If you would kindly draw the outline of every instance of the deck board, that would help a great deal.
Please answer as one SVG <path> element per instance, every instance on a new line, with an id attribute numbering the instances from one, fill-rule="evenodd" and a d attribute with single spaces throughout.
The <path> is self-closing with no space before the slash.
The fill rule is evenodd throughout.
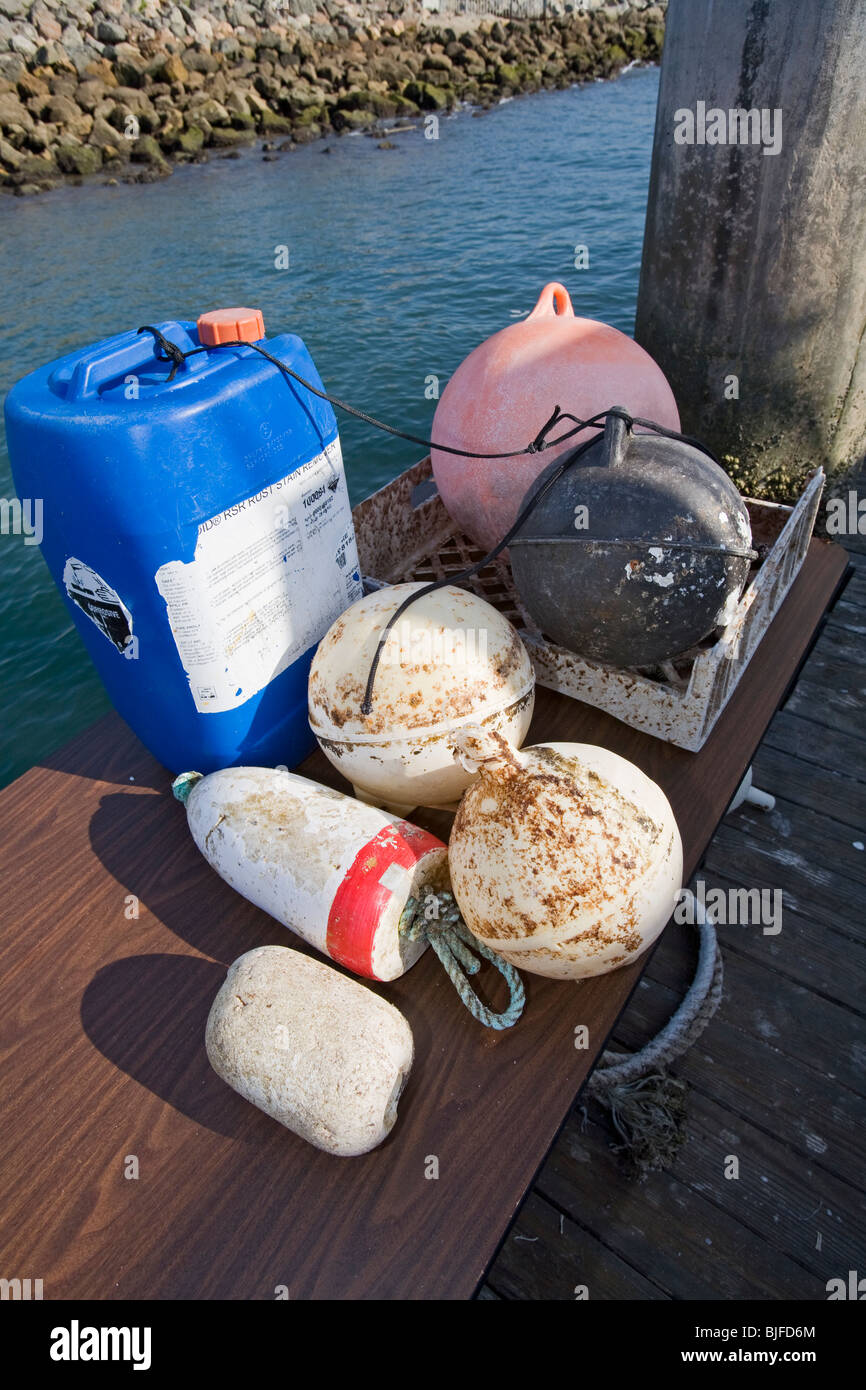
<path id="1" fill-rule="evenodd" d="M 726 972 L 724 1003 L 700 1040 L 671 1070 L 689 1083 L 688 1139 L 669 1170 L 637 1181 L 611 1149 L 613 1134 L 603 1108 L 590 1101 L 587 1124 L 579 1102 L 534 1184 L 533 1194 L 573 1216 L 577 1247 L 565 1254 L 552 1230 L 547 1239 L 550 1252 L 507 1239 L 487 1278 L 508 1299 L 557 1299 L 570 1278 L 588 1267 L 598 1279 L 590 1297 L 645 1298 L 642 1292 L 609 1294 L 598 1261 L 599 1239 L 605 1240 L 611 1262 L 628 1261 L 630 1269 L 673 1298 L 826 1299 L 826 1280 L 863 1265 L 866 1249 L 866 919 L 863 907 L 866 856 L 853 842 L 866 842 L 866 643 L 866 539 L 858 538 L 850 556 L 855 573 L 828 620 L 785 708 L 776 714 L 754 763 L 755 783 L 777 796 L 777 809 L 768 815 L 747 807 L 726 818 L 708 848 L 700 874 L 709 887 L 780 887 L 784 895 L 783 928 L 777 937 L 746 926 L 720 929 Z M 616 1047 L 638 1048 L 664 1024 L 679 1002 L 694 968 L 694 945 L 687 928 L 668 928 L 613 1036 Z M 727 1154 L 740 1158 L 739 1178 L 723 1177 Z"/>
<path id="2" fill-rule="evenodd" d="M 558 1208 L 536 1190 L 532 1193 L 523 1207 L 496 1262 L 496 1286 L 500 1297 L 574 1301 L 585 1287 L 591 1299 L 657 1301 L 669 1297 L 650 1276 L 636 1268 L 601 1239 Z"/>
<path id="3" fill-rule="evenodd" d="M 788 902 L 784 907 L 783 931 L 777 936 L 767 936 L 747 930 L 729 929 L 724 936 L 724 952 L 742 955 L 772 970 L 775 974 L 811 989 L 826 999 L 841 1003 L 862 1017 L 866 1008 L 866 941 L 857 939 L 837 926 L 816 930 L 815 919 L 793 910 Z M 709 888 L 719 887 L 726 891 L 743 886 L 730 878 L 710 872 L 703 867 L 700 876 Z M 688 975 L 693 960 L 683 952 L 684 975 Z"/>

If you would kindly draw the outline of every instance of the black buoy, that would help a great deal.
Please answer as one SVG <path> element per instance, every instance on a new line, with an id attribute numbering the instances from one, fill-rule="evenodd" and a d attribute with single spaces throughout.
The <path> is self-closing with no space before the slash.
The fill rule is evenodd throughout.
<path id="1" fill-rule="evenodd" d="M 635 433 L 625 411 L 608 414 L 603 435 L 553 484 L 509 544 L 514 583 L 530 617 L 548 638 L 580 655 L 619 667 L 651 666 L 683 654 L 726 623 L 744 587 L 752 559 L 750 520 L 745 504 L 725 471 L 698 447 L 656 433 Z M 560 457 L 533 485 L 522 506 L 566 460 Z"/>

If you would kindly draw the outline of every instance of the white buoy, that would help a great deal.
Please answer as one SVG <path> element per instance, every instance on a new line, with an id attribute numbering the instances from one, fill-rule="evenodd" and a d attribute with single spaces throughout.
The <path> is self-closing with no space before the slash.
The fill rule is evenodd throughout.
<path id="1" fill-rule="evenodd" d="M 510 744 L 519 745 L 527 733 L 533 709 L 535 677 L 526 649 L 513 626 L 493 607 L 466 590 L 449 585 L 421 597 L 398 619 L 381 653 L 369 715 L 362 712 L 369 672 L 383 631 L 401 603 L 424 585 L 402 584 L 366 595 L 343 613 L 321 641 L 312 664 L 309 682 L 309 722 L 326 756 L 354 786 L 357 796 L 405 814 L 417 805 L 453 808 L 472 777 L 454 758 L 452 734 L 463 725 L 471 722 L 499 732 Z"/>
<path id="2" fill-rule="evenodd" d="M 682 876 L 682 845 L 671 807 L 659 787 L 630 762 L 603 748 L 585 744 L 549 743 L 516 751 L 496 736 L 464 728 L 459 737 L 463 759 L 481 774 L 461 800 L 448 847 L 453 892 L 469 930 L 494 952 L 521 969 L 547 976 L 577 978 L 602 974 L 635 960 L 656 940 L 673 911 Z"/>
<path id="3" fill-rule="evenodd" d="M 350 1156 L 366 1153 L 385 1139 L 396 1121 L 398 1100 L 414 1060 L 410 1026 L 397 1009 L 365 987 L 324 964 L 289 948 L 271 945 L 248 952 L 233 963 L 210 1011 L 206 1028 L 206 1055 L 217 1074 L 245 1099 L 318 1148 L 335 1155 Z"/>

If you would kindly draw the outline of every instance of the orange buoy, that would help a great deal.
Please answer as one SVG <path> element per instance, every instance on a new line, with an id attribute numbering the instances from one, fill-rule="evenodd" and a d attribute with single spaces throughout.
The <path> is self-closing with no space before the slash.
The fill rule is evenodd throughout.
<path id="1" fill-rule="evenodd" d="M 631 413 L 679 431 L 680 423 L 676 403 L 665 376 L 650 356 L 632 339 L 605 323 L 575 316 L 567 290 L 555 281 L 545 286 L 528 319 L 508 326 L 479 345 L 459 366 L 444 391 L 434 416 L 432 438 L 441 444 L 486 454 L 524 450 L 558 407 L 584 420 L 614 405 L 621 404 Z M 489 459 L 451 455 L 434 448 L 431 452 L 434 476 L 445 507 L 464 532 L 486 549 L 492 548 L 514 522 L 525 494 L 541 472 L 559 455 L 592 435 L 587 429 L 558 447 L 516 458 Z M 551 431 L 554 438 L 574 427 L 568 420 Z"/>

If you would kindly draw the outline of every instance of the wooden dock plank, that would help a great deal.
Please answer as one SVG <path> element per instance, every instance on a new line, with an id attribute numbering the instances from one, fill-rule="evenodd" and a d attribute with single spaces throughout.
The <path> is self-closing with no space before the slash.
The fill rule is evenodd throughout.
<path id="1" fill-rule="evenodd" d="M 673 1165 L 675 1176 L 739 1219 L 773 1248 L 794 1259 L 819 1280 L 816 1298 L 828 1279 L 862 1264 L 866 1221 L 866 1196 L 857 1187 L 825 1170 L 800 1161 L 785 1146 L 744 1119 L 727 1111 L 710 1097 L 692 1091 L 690 1103 L 690 1138 Z M 723 1177 L 728 1154 L 739 1158 L 738 1177 Z"/>
<path id="2" fill-rule="evenodd" d="M 866 978 L 866 940 L 857 941 L 844 931 L 824 927 L 817 929 L 813 919 L 794 910 L 785 901 L 782 932 L 777 935 L 764 935 L 761 930 L 728 928 L 722 935 L 725 960 L 731 952 L 745 956 L 786 978 L 846 1007 L 862 1017 L 866 1008 L 866 994 L 863 983 Z M 699 875 L 706 885 L 706 889 L 719 888 L 726 892 L 743 886 L 727 877 L 710 872 L 704 866 Z M 683 942 L 681 953 L 683 961 L 693 966 L 692 954 Z M 656 959 L 648 967 L 647 974 L 656 978 Z"/>
<path id="3" fill-rule="evenodd" d="M 495 1287 L 504 1298 L 532 1299 L 538 1301 L 573 1301 L 587 1297 L 591 1300 L 653 1301 L 664 1300 L 668 1297 L 651 1279 L 623 1259 L 599 1238 L 534 1191 L 522 1208 L 495 1262 Z"/>
<path id="4" fill-rule="evenodd" d="M 772 970 L 768 963 L 728 948 L 746 937 L 755 938 L 761 931 L 760 926 L 719 926 L 718 937 L 724 957 L 726 995 L 736 1006 L 723 1012 L 731 1028 L 744 1034 L 744 1043 L 762 1056 L 769 1071 L 784 1069 L 792 1075 L 799 1074 L 806 1085 L 823 1077 L 831 1079 L 834 1095 L 840 1087 L 866 1098 L 866 1032 L 862 1015 Z M 681 974 L 674 956 L 689 957 L 685 945 L 677 952 L 675 940 L 670 949 L 657 951 L 645 975 L 675 993 L 681 986 Z M 668 936 L 678 931 L 685 935 L 692 928 L 671 926 Z"/>
<path id="5" fill-rule="evenodd" d="M 798 761 L 811 766 L 826 767 L 851 780 L 866 782 L 866 722 L 861 736 L 843 735 L 833 729 L 817 723 L 811 718 L 795 713 L 788 706 L 779 711 L 771 723 L 759 750 L 759 757 L 768 747 L 790 755 Z"/>
<path id="6" fill-rule="evenodd" d="M 837 1088 L 818 1072 L 801 1073 L 801 1068 L 781 1060 L 767 1045 L 729 1022 L 728 1015 L 737 1016 L 737 1000 L 728 994 L 713 1021 L 712 1046 L 702 1038 L 676 1065 L 676 1073 L 697 1089 L 771 1135 L 784 1136 L 784 1142 L 801 1157 L 845 1180 L 862 1170 L 864 1105 L 860 1097 L 843 1087 Z M 654 982 L 648 982 L 646 989 L 637 991 L 616 1030 L 615 1039 L 629 1050 L 637 1049 L 651 1037 L 675 1010 L 682 996 Z"/>
<path id="7" fill-rule="evenodd" d="M 858 882 L 837 873 L 834 862 L 816 859 L 808 845 L 792 842 L 781 851 L 775 842 L 744 835 L 726 823 L 720 827 L 707 852 L 704 863 L 707 870 L 751 887 L 774 889 L 783 884 L 785 904 L 803 916 L 861 941 L 866 940 L 866 923 L 863 919 L 862 890 Z"/>
<path id="8" fill-rule="evenodd" d="M 866 676 L 855 667 L 843 672 L 829 670 L 829 661 L 804 671 L 791 695 L 786 707 L 814 721 L 857 738 L 862 738 L 864 698 L 866 691 Z"/>
<path id="9" fill-rule="evenodd" d="M 790 1257 L 768 1247 L 767 1242 L 732 1215 L 670 1173 L 656 1173 L 643 1184 L 630 1180 L 617 1156 L 611 1151 L 606 1132 L 596 1121 L 573 1114 L 535 1185 L 540 1194 L 580 1221 L 620 1257 L 639 1270 L 651 1270 L 654 1280 L 668 1296 L 678 1299 L 814 1298 L 820 1295 L 817 1279 Z"/>
<path id="10" fill-rule="evenodd" d="M 857 848 L 866 832 L 863 822 L 850 823 L 840 817 L 834 818 L 800 802 L 791 801 L 779 793 L 774 810 L 764 811 L 750 805 L 743 805 L 737 812 L 737 826 L 731 821 L 725 828 L 735 833 L 740 832 L 750 840 L 777 846 L 780 863 L 784 864 L 790 845 L 802 846 L 817 862 L 831 864 L 839 877 L 856 884 L 866 884 L 866 851 Z"/>
<path id="11" fill-rule="evenodd" d="M 828 616 L 827 625 L 844 629 L 856 637 L 866 636 L 866 614 L 864 614 L 864 601 L 862 596 L 866 589 L 866 580 L 859 577 L 856 592 L 846 593 L 845 597 L 837 603 L 832 613 Z M 850 587 L 854 590 L 854 580 Z"/>
<path id="12" fill-rule="evenodd" d="M 853 840 L 866 834 L 866 757 L 860 762 L 857 756 L 859 747 L 851 748 L 849 739 L 847 759 L 842 765 L 805 761 L 764 741 L 753 764 L 755 785 L 785 801 L 821 814 L 850 828 Z M 863 750 L 866 755 L 866 741 L 862 741 Z"/>

